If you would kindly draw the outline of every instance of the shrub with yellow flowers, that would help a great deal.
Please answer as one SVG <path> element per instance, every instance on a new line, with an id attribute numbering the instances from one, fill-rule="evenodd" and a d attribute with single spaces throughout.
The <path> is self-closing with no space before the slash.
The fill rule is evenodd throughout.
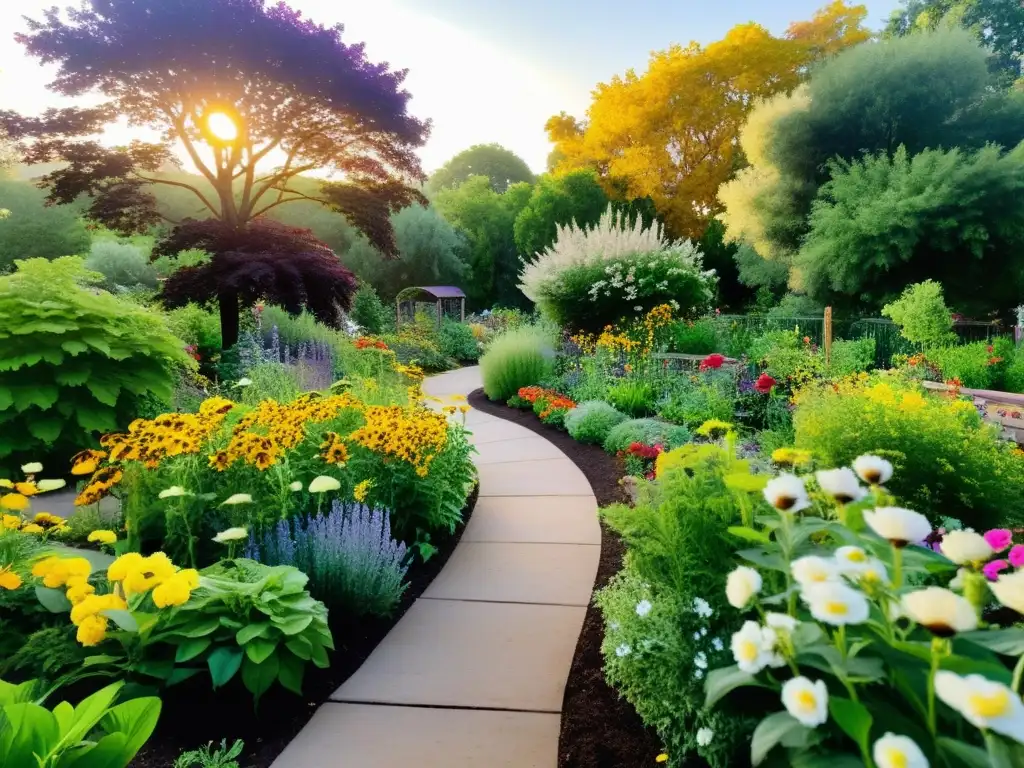
<path id="1" fill-rule="evenodd" d="M 33 512 L 33 499 L 40 494 L 64 488 L 66 482 L 61 479 L 37 479 L 36 475 L 43 470 L 42 463 L 33 462 L 20 467 L 25 477 L 20 482 L 0 478 L 0 526 L 5 530 L 15 530 L 23 533 L 46 537 L 66 532 L 67 528 L 65 518 L 46 512 Z"/>

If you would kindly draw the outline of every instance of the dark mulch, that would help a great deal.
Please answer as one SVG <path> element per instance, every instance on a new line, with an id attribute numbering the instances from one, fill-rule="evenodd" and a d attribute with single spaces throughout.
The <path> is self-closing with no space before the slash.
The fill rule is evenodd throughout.
<path id="1" fill-rule="evenodd" d="M 603 640 L 603 624 L 599 610 L 592 603 L 588 608 L 569 674 L 563 704 L 559 750 L 559 768 L 650 768 L 661 751 L 661 743 L 654 731 L 645 727 L 633 707 L 605 682 L 600 648 Z M 493 414 L 531 430 L 553 443 L 580 468 L 589 482 L 600 506 L 627 501 L 619 481 L 625 474 L 621 460 L 608 454 L 601 447 L 580 444 L 563 431 L 543 423 L 530 411 L 516 409 L 489 401 L 480 389 L 468 395 L 469 404 L 482 412 Z M 619 537 L 602 523 L 601 557 L 595 582 L 595 590 L 604 587 L 621 568 L 624 546 Z"/>
<path id="2" fill-rule="evenodd" d="M 182 751 L 194 749 L 210 741 L 244 739 L 245 747 L 240 764 L 244 768 L 267 768 L 310 719 L 318 707 L 357 670 L 390 630 L 439 573 L 454 550 L 474 509 L 479 491 L 475 488 L 467 502 L 462 523 L 452 536 L 431 541 L 440 549 L 427 563 L 416 562 L 406 574 L 409 585 L 395 614 L 387 618 L 355 618 L 338 614 L 329 620 L 336 647 L 330 655 L 330 667 L 323 670 L 308 665 L 301 699 L 276 685 L 260 702 L 257 715 L 253 714 L 252 697 L 237 680 L 216 694 L 211 694 L 208 675 L 199 675 L 164 693 L 162 713 L 157 731 L 131 765 L 135 768 L 169 768 Z"/>

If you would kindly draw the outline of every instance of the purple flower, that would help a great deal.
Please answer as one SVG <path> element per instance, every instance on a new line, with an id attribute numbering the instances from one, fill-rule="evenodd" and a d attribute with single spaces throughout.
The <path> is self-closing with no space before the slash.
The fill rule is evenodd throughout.
<path id="1" fill-rule="evenodd" d="M 992 548 L 996 552 L 1000 552 L 1010 547 L 1013 540 L 1013 535 L 1011 531 L 1007 529 L 993 529 L 986 532 L 983 536 L 985 540 Z"/>
<path id="2" fill-rule="evenodd" d="M 1016 568 L 1024 567 L 1024 545 L 1015 545 L 1010 551 L 1008 557 L 1011 564 Z"/>
<path id="3" fill-rule="evenodd" d="M 996 581 L 998 578 L 998 574 L 1009 567 L 1009 564 L 1006 560 L 1001 559 L 991 561 L 982 568 L 984 574 L 989 581 Z"/>

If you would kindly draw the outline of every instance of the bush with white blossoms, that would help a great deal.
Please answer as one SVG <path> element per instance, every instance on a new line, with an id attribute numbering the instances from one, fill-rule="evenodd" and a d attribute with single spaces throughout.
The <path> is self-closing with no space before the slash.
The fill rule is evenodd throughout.
<path id="1" fill-rule="evenodd" d="M 743 562 L 726 577 L 721 591 L 731 606 L 747 616 L 728 642 L 733 664 L 711 668 L 705 679 L 706 707 L 722 706 L 745 689 L 739 700 L 774 692 L 775 709 L 761 719 L 750 740 L 750 762 L 808 766 L 866 766 L 870 768 L 967 768 L 1024 766 L 1024 705 L 1020 694 L 1024 665 L 1024 624 L 1014 624 L 1024 606 L 1024 570 L 991 567 L 993 554 L 1010 546 L 1009 531 L 947 533 L 938 553 L 921 543 L 933 532 L 925 516 L 899 506 L 883 486 L 893 475 L 892 466 L 879 457 L 861 456 L 849 467 L 800 476 L 785 473 L 767 483 L 763 493 L 771 514 L 744 514 L 744 525 L 728 528 L 735 540 L 744 542 L 735 555 Z M 994 625 L 996 615 L 1006 626 Z"/>

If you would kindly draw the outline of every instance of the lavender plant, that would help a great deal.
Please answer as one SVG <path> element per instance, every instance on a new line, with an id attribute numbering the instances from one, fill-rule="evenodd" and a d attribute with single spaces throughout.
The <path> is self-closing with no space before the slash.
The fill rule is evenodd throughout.
<path id="1" fill-rule="evenodd" d="M 362 504 L 345 503 L 335 500 L 329 513 L 291 520 L 283 520 L 256 541 L 250 541 L 245 556 L 270 565 L 293 565 L 307 574 L 311 593 L 331 607 L 345 610 L 358 615 L 388 615 L 395 609 L 405 591 L 406 545 L 391 538 L 390 515 L 384 510 L 373 510 Z"/>

